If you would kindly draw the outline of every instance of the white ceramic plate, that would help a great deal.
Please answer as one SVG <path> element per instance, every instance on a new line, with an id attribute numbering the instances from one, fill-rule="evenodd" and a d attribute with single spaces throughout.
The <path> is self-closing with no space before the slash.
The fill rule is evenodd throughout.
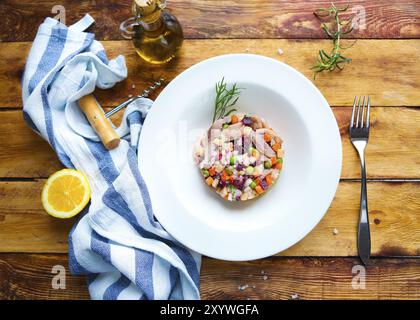
<path id="1" fill-rule="evenodd" d="M 329 207 L 337 188 L 341 170 L 341 139 L 335 118 L 326 100 L 312 82 L 290 66 L 270 58 L 248 54 L 234 54 L 220 56 L 203 61 L 186 70 L 169 83 L 156 100 L 145 122 L 140 140 L 139 153 L 140 168 L 149 190 L 155 215 L 164 228 L 184 245 L 207 256 L 227 260 L 251 260 L 273 255 L 290 247 L 308 234 L 321 219 Z M 206 186 L 200 173 L 192 159 L 192 148 L 199 135 L 210 127 L 214 109 L 215 85 L 224 76 L 228 84 L 236 83 L 244 89 L 237 104 L 238 111 L 249 113 L 254 113 L 264 117 L 284 141 L 285 154 L 282 172 L 277 183 L 263 196 L 248 202 L 226 202 Z"/>

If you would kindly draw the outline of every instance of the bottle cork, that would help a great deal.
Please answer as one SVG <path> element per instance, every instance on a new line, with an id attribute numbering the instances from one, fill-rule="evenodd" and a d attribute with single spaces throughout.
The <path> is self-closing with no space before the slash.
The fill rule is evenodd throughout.
<path id="1" fill-rule="evenodd" d="M 93 95 L 88 95 L 81 98 L 78 102 L 81 109 L 94 130 L 100 138 L 104 146 L 109 150 L 116 148 L 120 142 L 120 138 L 112 126 L 110 121 L 106 118 L 104 113 L 102 109 Z"/>

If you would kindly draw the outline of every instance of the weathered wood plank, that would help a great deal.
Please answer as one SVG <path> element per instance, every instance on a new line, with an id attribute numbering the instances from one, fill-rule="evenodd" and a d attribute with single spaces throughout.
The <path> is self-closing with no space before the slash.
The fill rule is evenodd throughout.
<path id="1" fill-rule="evenodd" d="M 417 58 L 420 54 L 420 40 L 359 40 L 353 47 L 347 50 L 347 55 L 354 60 L 343 71 L 319 75 L 315 83 L 332 106 L 348 106 L 352 104 L 355 95 L 370 94 L 374 106 L 418 106 L 420 99 L 419 81 L 420 67 Z M 114 106 L 127 99 L 128 94 L 136 94 L 162 76 L 167 80 L 171 80 L 182 71 L 194 64 L 207 58 L 228 53 L 243 53 L 247 52 L 264 55 L 284 62 L 294 67 L 312 80 L 313 75 L 311 69 L 320 48 L 330 48 L 332 41 L 322 40 L 273 40 L 193 40 L 185 41 L 180 57 L 165 66 L 147 65 L 140 60 L 129 41 L 107 41 L 103 43 L 110 58 L 121 54 L 125 56 L 129 72 L 128 79 L 118 84 L 110 90 L 101 90 L 96 93 L 98 99 L 105 106 Z M 20 42 L 16 43 L 0 43 L 0 107 L 17 107 L 21 106 L 20 82 L 27 54 L 31 44 Z M 279 57 L 278 48 L 282 49 L 284 54 Z"/>
<path id="2" fill-rule="evenodd" d="M 420 108 L 391 108 L 373 107 L 371 114 L 371 131 L 370 140 L 367 151 L 367 172 L 368 178 L 394 178 L 398 179 L 415 178 L 420 178 L 420 151 L 418 147 L 420 143 Z M 0 177 L 25 178 L 45 178 L 62 167 L 49 145 L 27 127 L 19 110 L 11 110 L 9 111 L 0 111 L 0 158 L 1 164 L 0 169 Z M 343 159 L 342 178 L 360 178 L 360 163 L 356 152 L 350 142 L 348 134 L 348 126 L 351 113 L 351 109 L 346 107 L 334 107 L 333 110 L 340 128 L 343 148 Z M 121 117 L 122 113 L 118 113 L 117 117 Z"/>
<path id="3" fill-rule="evenodd" d="M 249 262 L 235 263 L 206 259 L 203 264 L 201 280 L 202 299 L 291 299 L 295 298 L 302 299 L 418 299 L 420 295 L 420 260 L 383 259 L 373 260 L 371 265 L 366 270 L 365 289 L 353 289 L 352 280 L 356 270 L 352 275 L 352 268 L 360 263 L 359 259 L 346 258 L 304 258 L 298 259 L 276 257 Z M 249 285 L 246 289 L 240 290 L 239 286 L 243 287 Z"/>
<path id="4" fill-rule="evenodd" d="M 373 260 L 371 265 L 366 270 L 365 289 L 353 289 L 352 284 L 353 275 L 352 268 L 360 262 L 355 258 L 284 258 L 275 257 L 249 262 L 227 262 L 204 258 L 201 275 L 201 299 L 292 299 L 292 296 L 301 299 L 420 299 L 420 284 L 419 261 L 412 259 L 383 259 Z M 0 299 L 89 299 L 84 276 L 71 276 L 67 267 L 68 262 L 66 254 L 6 254 L 2 253 L 0 257 Z M 66 290 L 52 290 L 51 282 L 54 275 L 50 271 L 54 265 L 62 265 L 66 267 Z"/>
<path id="5" fill-rule="evenodd" d="M 0 300 L 20 300 L 51 299 L 55 300 L 68 299 L 74 300 L 79 299 L 89 299 L 86 283 L 86 279 L 82 276 L 78 277 L 71 275 L 68 269 L 68 259 L 66 254 L 51 255 L 37 254 L 33 255 L 29 254 L 8 254 L 0 253 Z M 52 273 L 52 268 L 57 265 L 64 266 L 66 270 L 66 278 L 65 283 L 66 289 L 53 289 L 52 284 L 53 277 L 57 274 Z"/>
<path id="6" fill-rule="evenodd" d="M 320 23 L 312 13 L 318 8 L 330 6 L 330 1 L 306 1 L 302 0 L 292 1 L 281 0 L 257 1 L 250 0 L 246 1 L 234 0 L 220 2 L 216 0 L 173 0 L 168 3 L 169 10 L 177 16 L 183 26 L 185 38 L 323 38 L 324 35 L 320 27 Z M 414 38 L 420 36 L 420 31 L 418 17 L 418 2 L 413 1 L 360 0 L 351 2 L 351 7 L 355 9 L 355 13 L 365 11 L 366 15 L 365 27 L 356 29 L 350 36 L 357 38 Z M 5 41 L 32 41 L 35 36 L 38 25 L 43 21 L 46 16 L 56 16 L 50 10 L 59 3 L 49 0 L 37 1 L 31 0 L 3 0 L 0 6 L 0 15 L 4 18 L 0 28 L 0 40 Z M 119 24 L 131 15 L 131 0 L 121 1 L 92 1 L 86 0 L 78 1 L 64 0 L 59 2 L 65 9 L 67 25 L 73 23 L 88 12 L 97 20 L 96 25 L 91 29 L 99 40 L 111 40 L 122 39 L 119 32 Z M 345 5 L 348 1 L 334 1 L 339 6 Z"/>
<path id="7" fill-rule="evenodd" d="M 67 234 L 75 220 L 64 221 L 52 218 L 43 211 L 40 200 L 40 193 L 44 180 L 19 181 L 0 182 L 0 252 L 67 252 Z M 368 190 L 372 244 L 372 255 L 377 256 L 420 256 L 420 218 L 418 214 L 420 210 L 420 183 L 383 183 L 375 182 L 368 184 Z M 330 209 L 322 220 L 306 238 L 291 248 L 280 254 L 284 256 L 357 256 L 356 240 L 360 191 L 360 184 L 356 182 L 341 182 L 338 191 Z M 338 235 L 333 234 L 334 227 L 338 230 Z"/>

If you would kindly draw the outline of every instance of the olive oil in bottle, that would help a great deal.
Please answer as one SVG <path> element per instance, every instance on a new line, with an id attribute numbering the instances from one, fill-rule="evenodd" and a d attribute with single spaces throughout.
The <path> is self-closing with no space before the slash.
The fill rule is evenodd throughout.
<path id="1" fill-rule="evenodd" d="M 174 58 L 178 50 L 181 48 L 183 40 L 183 34 L 181 26 L 177 19 L 164 9 L 167 1 L 162 0 L 133 0 L 133 4 L 132 9 L 134 17 L 130 18 L 121 24 L 120 28 L 124 37 L 132 39 L 136 51 L 141 58 L 150 63 L 155 64 L 160 64 L 168 62 Z"/>

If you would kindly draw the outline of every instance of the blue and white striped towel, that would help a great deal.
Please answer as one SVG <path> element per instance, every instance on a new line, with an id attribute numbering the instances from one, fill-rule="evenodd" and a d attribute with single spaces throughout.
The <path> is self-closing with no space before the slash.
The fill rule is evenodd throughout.
<path id="1" fill-rule="evenodd" d="M 127 108 L 119 132 L 121 136 L 130 137 L 130 142 L 122 140 L 119 147 L 108 152 L 99 141 L 74 101 L 94 91 L 95 87 L 109 88 L 126 77 L 127 73 L 124 57 L 108 60 L 101 44 L 94 40 L 94 34 L 83 32 L 94 20 L 87 14 L 83 19 L 68 28 L 54 19 L 47 18 L 40 27 L 29 54 L 22 84 L 24 111 L 24 117 L 30 127 L 48 141 L 66 167 L 76 168 L 86 173 L 92 189 L 91 203 L 86 213 L 73 228 L 69 237 L 69 263 L 72 274 L 88 274 L 89 291 L 92 299 L 199 299 L 199 273 L 201 260 L 200 255 L 185 248 L 169 235 L 155 219 L 149 194 L 138 167 L 137 154 L 137 143 L 142 123 L 152 102 L 147 99 L 142 99 Z"/>

